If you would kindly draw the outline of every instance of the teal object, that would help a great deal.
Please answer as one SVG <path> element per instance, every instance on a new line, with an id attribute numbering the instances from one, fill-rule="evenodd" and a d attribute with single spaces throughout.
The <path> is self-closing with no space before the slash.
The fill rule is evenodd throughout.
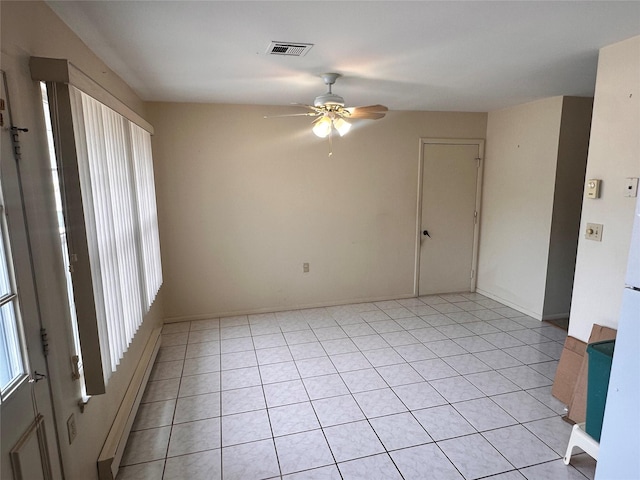
<path id="1" fill-rule="evenodd" d="M 602 426 L 611 368 L 615 345 L 615 340 L 607 340 L 587 345 L 588 363 L 587 400 L 586 417 L 586 433 L 590 435 L 593 439 L 599 442 L 601 434 Z"/>

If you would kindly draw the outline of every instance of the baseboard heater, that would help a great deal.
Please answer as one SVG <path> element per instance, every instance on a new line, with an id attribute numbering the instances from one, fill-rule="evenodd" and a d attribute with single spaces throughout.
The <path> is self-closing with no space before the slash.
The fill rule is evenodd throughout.
<path id="1" fill-rule="evenodd" d="M 97 462 L 98 466 L 99 480 L 112 480 L 116 478 L 124 451 L 135 417 L 160 346 L 162 326 L 153 330 L 143 352 L 140 360 L 121 404 Z"/>

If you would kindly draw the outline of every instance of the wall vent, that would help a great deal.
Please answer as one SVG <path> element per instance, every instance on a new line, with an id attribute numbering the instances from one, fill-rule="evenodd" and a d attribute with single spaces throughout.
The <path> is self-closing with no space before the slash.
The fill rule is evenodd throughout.
<path id="1" fill-rule="evenodd" d="M 282 42 L 272 41 L 268 48 L 266 53 L 272 55 L 299 56 L 305 56 L 309 50 L 313 47 L 313 44 L 298 43 L 286 42 Z"/>

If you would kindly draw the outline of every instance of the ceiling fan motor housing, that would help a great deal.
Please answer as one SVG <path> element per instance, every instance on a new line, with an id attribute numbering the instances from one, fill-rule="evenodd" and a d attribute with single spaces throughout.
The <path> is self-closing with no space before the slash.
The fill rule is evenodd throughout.
<path id="1" fill-rule="evenodd" d="M 343 97 L 329 92 L 327 93 L 316 97 L 314 101 L 314 106 L 318 107 L 325 106 L 335 105 L 344 107 L 345 103 Z"/>
<path id="2" fill-rule="evenodd" d="M 328 87 L 328 92 L 322 95 L 316 97 L 314 101 L 314 106 L 318 107 L 335 105 L 337 106 L 344 107 L 345 103 L 343 97 L 332 93 L 331 87 L 335 82 L 341 75 L 337 73 L 325 73 L 320 76 Z"/>

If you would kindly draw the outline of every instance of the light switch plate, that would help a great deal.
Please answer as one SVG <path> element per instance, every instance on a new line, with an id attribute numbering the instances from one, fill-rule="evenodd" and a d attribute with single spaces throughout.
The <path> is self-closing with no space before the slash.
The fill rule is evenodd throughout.
<path id="1" fill-rule="evenodd" d="M 632 178 L 626 178 L 625 187 L 625 197 L 637 197 L 638 183 L 638 178 L 634 177 L 630 177 Z"/>
<path id="2" fill-rule="evenodd" d="M 586 190 L 587 198 L 596 199 L 600 197 L 600 189 L 601 179 L 589 179 L 586 184 Z"/>
<path id="3" fill-rule="evenodd" d="M 585 238 L 589 240 L 601 241 L 603 226 L 602 224 L 587 223 L 585 235 Z"/>

